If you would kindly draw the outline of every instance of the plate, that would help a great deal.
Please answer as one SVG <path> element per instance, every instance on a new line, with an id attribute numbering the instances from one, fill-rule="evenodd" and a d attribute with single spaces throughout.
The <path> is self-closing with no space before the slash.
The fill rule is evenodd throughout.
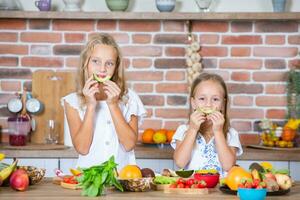
<path id="1" fill-rule="evenodd" d="M 288 151 L 299 151 L 300 149 L 300 147 L 283 148 L 279 147 L 271 147 L 259 145 L 247 145 L 247 147 L 252 148 L 258 149 L 273 150 Z"/>
<path id="2" fill-rule="evenodd" d="M 267 196 L 277 196 L 284 195 L 290 192 L 290 189 L 286 190 L 282 190 L 271 192 L 267 192 Z M 237 194 L 237 191 L 232 190 L 227 186 L 221 186 L 219 187 L 220 191 L 221 191 L 226 194 L 230 194 L 235 195 Z"/>

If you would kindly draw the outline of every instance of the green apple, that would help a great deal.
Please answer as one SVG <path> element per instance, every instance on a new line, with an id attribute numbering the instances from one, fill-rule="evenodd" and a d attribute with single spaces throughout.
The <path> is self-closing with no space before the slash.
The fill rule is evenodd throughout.
<path id="1" fill-rule="evenodd" d="M 110 80 L 111 77 L 109 76 L 107 76 L 103 78 L 98 77 L 94 72 L 93 76 L 94 80 L 95 80 L 100 83 L 102 83 L 108 80 Z"/>

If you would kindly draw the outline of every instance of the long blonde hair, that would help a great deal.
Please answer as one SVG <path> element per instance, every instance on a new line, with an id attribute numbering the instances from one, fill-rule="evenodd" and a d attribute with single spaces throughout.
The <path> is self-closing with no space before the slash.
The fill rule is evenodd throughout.
<path id="1" fill-rule="evenodd" d="M 191 87 L 190 98 L 191 99 L 193 98 L 195 94 L 195 90 L 198 85 L 202 82 L 210 80 L 220 84 L 224 92 L 224 102 L 225 100 L 224 107 L 224 116 L 225 120 L 223 128 L 223 132 L 226 139 L 227 138 L 227 134 L 230 126 L 230 123 L 228 115 L 228 106 L 229 102 L 228 101 L 228 91 L 225 83 L 222 77 L 216 74 L 205 73 L 201 73 L 193 82 Z M 193 111 L 191 107 L 190 110 L 191 113 Z"/>
<path id="2" fill-rule="evenodd" d="M 81 104 L 84 105 L 86 102 L 82 91 L 85 84 L 88 78 L 88 72 L 87 67 L 90 60 L 91 55 L 96 45 L 106 45 L 111 46 L 116 50 L 117 54 L 116 67 L 113 75 L 111 79 L 114 82 L 118 85 L 121 90 L 120 97 L 121 99 L 127 92 L 127 91 L 125 83 L 124 70 L 122 66 L 122 57 L 121 52 L 119 47 L 113 38 L 113 37 L 108 34 L 101 33 L 93 36 L 88 42 L 82 51 L 80 57 L 79 66 L 77 76 L 78 83 L 77 88 L 77 93 L 81 100 Z"/>

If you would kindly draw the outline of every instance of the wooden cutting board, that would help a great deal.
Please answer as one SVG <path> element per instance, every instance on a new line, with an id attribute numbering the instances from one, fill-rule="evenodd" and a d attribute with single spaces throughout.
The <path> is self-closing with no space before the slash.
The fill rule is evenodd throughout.
<path id="1" fill-rule="evenodd" d="M 64 144 L 64 112 L 60 102 L 61 97 L 75 91 L 75 72 L 65 71 L 58 71 L 58 72 L 47 70 L 42 70 L 33 72 L 32 85 L 32 95 L 39 100 L 44 104 L 44 111 L 41 113 L 33 116 L 36 122 L 36 130 L 32 133 L 31 138 L 31 143 L 42 144 L 46 143 L 45 139 L 47 131 L 47 120 L 53 119 L 58 122 L 58 126 L 59 144 Z"/>

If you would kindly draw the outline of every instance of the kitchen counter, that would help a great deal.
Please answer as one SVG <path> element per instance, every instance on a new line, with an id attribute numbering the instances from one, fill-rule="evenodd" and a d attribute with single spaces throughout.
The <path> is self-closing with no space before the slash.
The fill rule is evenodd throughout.
<path id="1" fill-rule="evenodd" d="M 65 189 L 58 185 L 53 184 L 49 179 L 47 179 L 38 185 L 30 186 L 28 190 L 24 192 L 20 192 L 14 191 L 8 187 L 0 187 L 0 199 L 3 200 L 21 199 L 24 200 L 37 200 L 70 199 L 74 200 L 81 199 L 88 199 L 85 197 L 80 196 L 81 190 L 75 190 Z M 224 194 L 217 189 L 216 189 L 208 194 L 202 195 L 178 194 L 165 194 L 161 191 L 137 192 L 128 192 L 110 191 L 104 196 L 100 199 L 121 199 L 125 200 L 142 199 L 144 200 L 149 199 L 149 200 L 158 199 L 162 200 L 163 199 L 167 200 L 170 199 L 187 199 L 185 200 L 199 199 L 201 195 L 201 200 L 207 200 L 216 199 L 229 200 L 240 199 L 234 195 Z M 300 199 L 300 184 L 298 181 L 291 190 L 291 192 L 283 196 L 270 196 L 266 199 L 270 200 L 277 199 L 296 200 Z"/>
<path id="2" fill-rule="evenodd" d="M 242 156 L 238 157 L 238 160 L 259 160 L 266 161 L 264 160 L 275 161 L 300 161 L 300 152 L 299 148 L 292 150 L 268 150 L 258 149 L 243 147 L 244 152 Z M 7 158 L 11 158 L 15 157 L 20 158 L 77 158 L 78 155 L 74 149 L 75 148 L 71 148 L 65 147 L 64 149 L 44 150 L 37 149 L 35 150 L 26 150 L 8 149 L 4 146 L 0 146 L 0 151 L 5 154 Z M 166 145 L 162 148 L 158 148 L 158 146 L 154 145 L 147 145 L 137 144 L 135 151 L 136 158 L 141 159 L 172 159 L 173 155 L 173 150 L 170 145 Z"/>

